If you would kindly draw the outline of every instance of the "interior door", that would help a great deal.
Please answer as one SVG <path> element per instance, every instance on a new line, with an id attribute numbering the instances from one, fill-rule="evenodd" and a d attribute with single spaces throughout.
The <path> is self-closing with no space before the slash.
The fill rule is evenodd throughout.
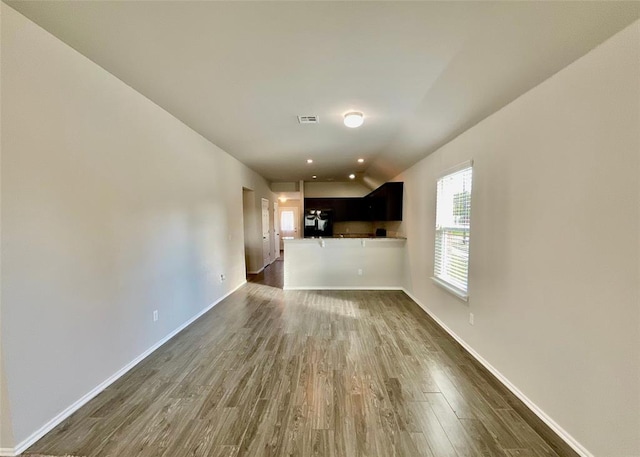
<path id="1" fill-rule="evenodd" d="M 278 206 L 278 202 L 274 202 L 273 214 L 274 236 L 274 241 L 273 246 L 274 250 L 273 257 L 274 261 L 280 257 L 280 237 L 279 220 L 278 213 L 279 215 Z"/>
<path id="2" fill-rule="evenodd" d="M 299 238 L 300 234 L 298 229 L 299 219 L 299 213 L 297 207 L 286 207 L 279 210 L 280 215 L 279 219 L 280 233 L 282 239 L 288 239 Z"/>
<path id="3" fill-rule="evenodd" d="M 263 266 L 268 266 L 271 262 L 271 248 L 269 236 L 270 234 L 270 227 L 269 200 L 262 198 L 262 232 L 263 254 Z"/>

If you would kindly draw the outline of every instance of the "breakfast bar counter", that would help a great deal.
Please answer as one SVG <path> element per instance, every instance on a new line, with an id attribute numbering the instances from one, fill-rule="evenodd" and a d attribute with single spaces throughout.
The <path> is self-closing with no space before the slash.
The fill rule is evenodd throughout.
<path id="1" fill-rule="evenodd" d="M 377 290 L 400 289 L 404 286 L 402 281 L 405 265 L 405 253 L 406 239 L 397 237 L 331 237 L 327 238 L 309 238 L 284 240 L 284 289 L 293 289 L 315 290 L 324 289 L 366 289 Z"/>

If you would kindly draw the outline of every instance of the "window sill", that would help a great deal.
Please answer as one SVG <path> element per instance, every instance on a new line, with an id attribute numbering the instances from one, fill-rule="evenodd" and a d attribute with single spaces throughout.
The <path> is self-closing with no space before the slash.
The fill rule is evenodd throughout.
<path id="1" fill-rule="evenodd" d="M 438 286 L 444 289 L 455 296 L 459 299 L 468 303 L 469 297 L 468 293 L 464 292 L 456 287 L 440 279 L 435 277 L 431 277 L 432 281 Z"/>

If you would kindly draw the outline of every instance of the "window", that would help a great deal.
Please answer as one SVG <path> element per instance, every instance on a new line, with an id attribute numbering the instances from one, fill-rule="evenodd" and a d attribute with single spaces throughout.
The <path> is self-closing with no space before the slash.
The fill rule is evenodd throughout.
<path id="1" fill-rule="evenodd" d="M 295 226 L 294 219 L 294 212 L 290 210 L 283 210 L 281 213 L 281 231 L 294 231 Z"/>
<path id="2" fill-rule="evenodd" d="M 464 300 L 468 299 L 468 277 L 471 201 L 472 179 L 472 164 L 468 162 L 460 166 L 457 170 L 438 179 L 437 184 L 435 247 L 435 259 L 434 278 L 436 282 Z"/>

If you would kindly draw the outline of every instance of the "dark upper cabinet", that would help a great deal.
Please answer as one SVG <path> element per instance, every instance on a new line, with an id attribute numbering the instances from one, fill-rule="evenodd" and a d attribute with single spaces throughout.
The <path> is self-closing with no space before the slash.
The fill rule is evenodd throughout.
<path id="1" fill-rule="evenodd" d="M 381 221 L 385 220 L 385 214 L 386 204 L 383 197 L 380 195 L 371 196 L 373 195 L 369 195 L 363 198 L 364 210 L 366 216 L 364 220 L 373 221 Z"/>
<path id="2" fill-rule="evenodd" d="M 366 220 L 364 206 L 362 202 L 363 198 L 304 198 L 305 210 L 309 210 L 313 209 L 318 210 L 331 210 L 333 214 L 333 220 L 337 222 L 346 221 L 359 221 Z"/>
<path id="3" fill-rule="evenodd" d="M 304 206 L 305 211 L 312 210 L 331 210 L 335 211 L 335 206 L 333 202 L 334 199 L 328 198 L 305 198 L 304 201 L 305 208 Z"/>
<path id="4" fill-rule="evenodd" d="M 353 198 L 345 198 L 345 216 L 344 221 L 362 221 L 366 220 L 366 213 L 363 198 L 357 197 Z"/>
<path id="5" fill-rule="evenodd" d="M 403 182 L 390 182 L 381 186 L 366 196 L 361 198 L 356 197 L 352 198 L 304 198 L 305 210 L 315 209 L 318 210 L 331 210 L 333 213 L 333 220 L 337 222 L 352 221 L 402 221 L 403 186 Z"/>
<path id="6" fill-rule="evenodd" d="M 368 215 L 368 220 L 377 221 L 402 221 L 403 193 L 403 182 L 388 182 L 364 197 L 366 208 Z"/>

